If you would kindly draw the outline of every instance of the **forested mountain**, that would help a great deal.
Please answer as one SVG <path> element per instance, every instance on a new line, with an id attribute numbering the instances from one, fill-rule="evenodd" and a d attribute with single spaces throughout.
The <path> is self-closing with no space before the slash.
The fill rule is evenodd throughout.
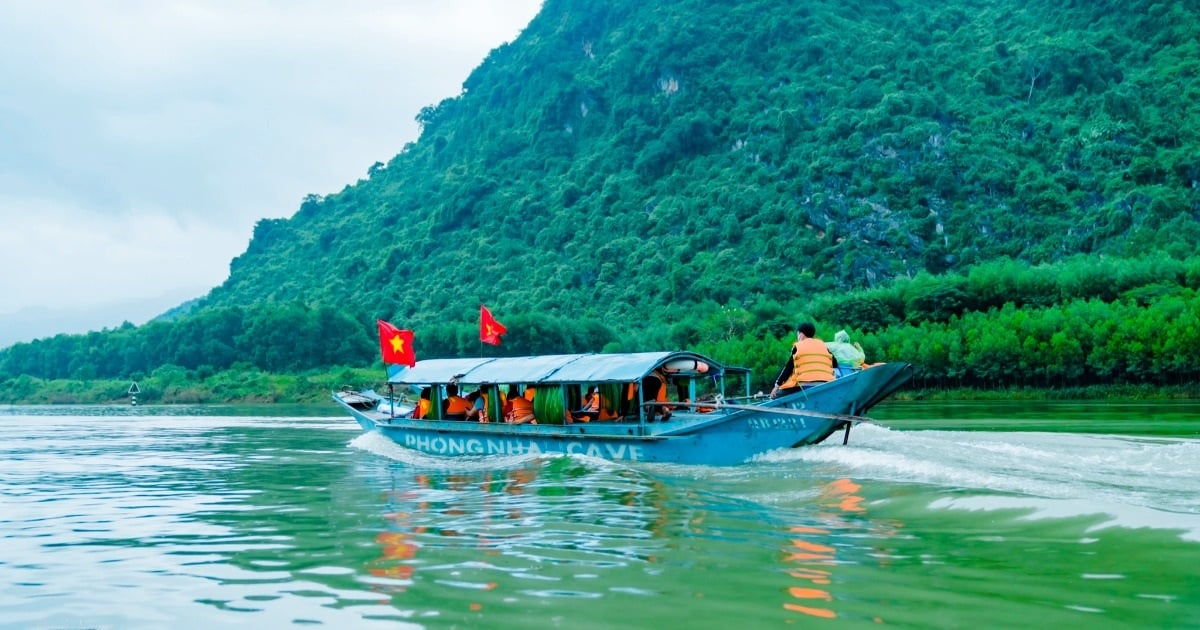
<path id="1" fill-rule="evenodd" d="M 880 290 L 923 273 L 964 278 L 977 266 L 1011 259 L 1026 267 L 1159 254 L 1178 261 L 1195 257 L 1200 239 L 1200 9 L 1195 1 L 1107 0 L 863 0 L 855 2 L 737 0 L 549 0 L 516 41 L 494 50 L 464 82 L 462 94 L 420 111 L 421 137 L 338 193 L 308 196 L 292 219 L 259 221 L 247 251 L 231 262 L 231 277 L 203 300 L 193 318 L 289 310 L 312 330 L 361 328 L 365 342 L 345 348 L 347 361 L 369 361 L 374 318 L 414 329 L 425 356 L 479 351 L 472 330 L 483 302 L 512 330 L 502 351 L 511 353 L 680 347 L 749 333 L 761 338 L 856 291 Z M 870 332 L 892 323 L 912 322 L 899 305 L 876 321 L 861 312 L 837 311 L 840 325 Z M 971 300 L 958 299 L 937 322 L 967 311 Z M 237 358 L 209 362 L 202 355 L 185 363 L 220 366 Z M 1189 271 L 1175 275 L 1188 291 Z"/>
<path id="2" fill-rule="evenodd" d="M 1040 264 L 1078 253 L 1139 254 L 1156 249 L 1191 255 L 1200 241 L 1200 14 L 1190 2 L 993 0 L 839 2 L 550 0 L 515 42 L 495 50 L 464 82 L 462 95 L 421 111 L 421 139 L 338 194 L 307 199 L 293 219 L 260 222 L 248 251 L 233 262 L 231 279 L 208 297 L 209 305 L 242 305 L 268 300 L 351 305 L 413 325 L 470 319 L 481 301 L 504 313 L 539 313 L 594 318 L 628 332 L 701 302 L 744 304 L 765 295 L 784 303 L 818 292 L 864 286 L 924 269 L 936 273 L 1007 255 Z"/>

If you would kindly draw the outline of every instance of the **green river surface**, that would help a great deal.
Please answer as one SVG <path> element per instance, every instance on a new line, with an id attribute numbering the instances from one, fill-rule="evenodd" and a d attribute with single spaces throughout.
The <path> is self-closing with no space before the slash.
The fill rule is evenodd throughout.
<path id="1" fill-rule="evenodd" d="M 0 628 L 268 628 L 321 625 L 338 628 L 835 628 L 1200 628 L 1200 402 L 1074 403 L 1025 401 L 958 403 L 888 402 L 871 414 L 878 424 L 857 426 L 844 447 L 839 434 L 825 444 L 774 453 L 733 468 L 632 464 L 563 456 L 445 459 L 419 455 L 360 429 L 333 406 L 53 407 L 0 405 Z"/>

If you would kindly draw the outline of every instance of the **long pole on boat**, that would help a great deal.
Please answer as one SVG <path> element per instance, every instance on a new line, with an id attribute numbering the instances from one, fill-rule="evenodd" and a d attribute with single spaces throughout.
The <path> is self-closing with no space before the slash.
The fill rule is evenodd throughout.
<path id="1" fill-rule="evenodd" d="M 699 408 L 712 409 L 721 408 L 752 411 L 828 419 L 854 423 L 879 424 L 868 417 L 843 414 L 836 414 L 786 407 L 769 407 L 758 405 L 748 405 L 719 402 L 709 402 L 681 403 L 671 402 L 665 404 L 674 407 L 687 407 L 695 409 Z M 643 406 L 665 405 L 660 402 L 643 403 Z"/>

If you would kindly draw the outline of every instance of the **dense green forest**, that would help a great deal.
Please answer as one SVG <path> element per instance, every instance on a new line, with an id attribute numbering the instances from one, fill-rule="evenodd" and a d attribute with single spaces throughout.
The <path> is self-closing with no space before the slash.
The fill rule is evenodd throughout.
<path id="1" fill-rule="evenodd" d="M 201 378 L 239 368 L 291 372 L 377 362 L 373 320 L 380 317 L 416 332 L 419 356 L 692 348 L 771 377 L 785 353 L 791 325 L 811 317 L 825 337 L 844 327 L 862 342 L 872 360 L 908 360 L 921 368 L 921 382 L 941 386 L 1069 386 L 1112 383 L 1176 383 L 1196 379 L 1200 225 L 1200 16 L 1195 2 L 999 0 L 865 0 L 859 3 L 732 1 L 549 0 L 517 40 L 494 50 L 464 82 L 462 94 L 417 112 L 422 137 L 339 193 L 307 196 L 292 219 L 261 220 L 245 253 L 232 261 L 230 278 L 184 313 L 142 326 L 40 340 L 0 351 L 0 379 L 126 378 L 179 368 Z M 500 348 L 480 347 L 475 327 L 482 302 L 511 330 Z M 0 394 L 18 400 L 10 383 Z"/>
<path id="2" fill-rule="evenodd" d="M 832 292 L 813 298 L 802 311 L 793 311 L 766 296 L 743 308 L 707 301 L 694 305 L 691 314 L 663 327 L 669 348 L 691 348 L 730 364 L 753 368 L 759 388 L 766 389 L 788 353 L 795 324 L 803 318 L 817 322 L 819 335 L 827 339 L 843 327 L 864 347 L 869 361 L 909 361 L 918 367 L 917 385 L 924 388 L 1078 387 L 1115 384 L 1186 385 L 1200 379 L 1200 256 L 1181 260 L 1158 254 L 1130 260 L 1080 256 L 1057 264 L 1034 266 L 1008 259 L 978 265 L 963 273 L 919 274 L 879 288 Z M 319 396 L 336 386 L 378 383 L 384 377 L 372 323 L 335 309 L 295 305 L 213 308 L 172 324 L 161 322 L 85 335 L 63 335 L 9 348 L 0 362 L 0 402 L 29 401 L 46 385 L 35 379 L 110 379 L 104 391 L 91 393 L 92 399 L 123 401 L 127 378 L 151 382 L 156 394 L 175 402 L 205 402 L 213 389 L 237 400 L 271 399 L 276 394 L 253 392 L 252 384 L 276 387 L 259 373 L 330 371 L 341 376 L 323 380 Z M 514 355 L 628 349 L 613 330 L 547 316 L 513 315 L 501 349 L 480 344 L 476 322 L 430 326 L 417 333 L 418 356 L 477 356 L 481 353 Z M 335 365 L 362 366 L 375 363 L 375 373 L 329 368 Z M 55 391 L 40 398 L 47 401 L 72 399 L 68 392 Z M 294 381 L 286 382 L 285 400 L 306 399 L 294 393 Z M 230 384 L 229 372 L 247 375 L 239 386 Z"/>
<path id="3" fill-rule="evenodd" d="M 480 301 L 507 313 L 541 313 L 601 321 L 649 344 L 665 342 L 657 323 L 702 300 L 742 306 L 762 295 L 796 306 L 814 294 L 870 286 L 922 270 L 941 274 L 1005 256 L 1043 264 L 1081 253 L 1134 256 L 1153 251 L 1192 256 L 1200 242 L 1200 125 L 1200 13 L 1182 3 L 1021 1 L 802 3 L 685 1 L 592 3 L 551 0 L 515 43 L 496 49 L 464 83 L 464 94 L 421 111 L 422 138 L 339 194 L 308 198 L 292 219 L 260 222 L 248 252 L 233 261 L 231 279 L 207 297 L 211 306 L 264 300 L 359 305 L 414 325 L 470 319 Z"/>

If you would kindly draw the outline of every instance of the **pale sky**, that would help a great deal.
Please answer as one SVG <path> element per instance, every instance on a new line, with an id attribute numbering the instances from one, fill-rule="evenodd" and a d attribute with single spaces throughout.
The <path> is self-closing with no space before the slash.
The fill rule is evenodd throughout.
<path id="1" fill-rule="evenodd" d="M 363 177 L 375 161 L 385 162 L 418 136 L 414 118 L 421 108 L 459 94 L 464 80 L 494 47 L 514 40 L 540 9 L 541 0 L 0 0 L 0 316 L 20 312 L 100 311 L 122 304 L 161 302 L 162 308 L 123 317 L 137 323 L 191 297 L 198 297 L 227 278 L 230 260 L 245 251 L 256 220 L 292 216 L 307 193 L 331 194 Z"/>

